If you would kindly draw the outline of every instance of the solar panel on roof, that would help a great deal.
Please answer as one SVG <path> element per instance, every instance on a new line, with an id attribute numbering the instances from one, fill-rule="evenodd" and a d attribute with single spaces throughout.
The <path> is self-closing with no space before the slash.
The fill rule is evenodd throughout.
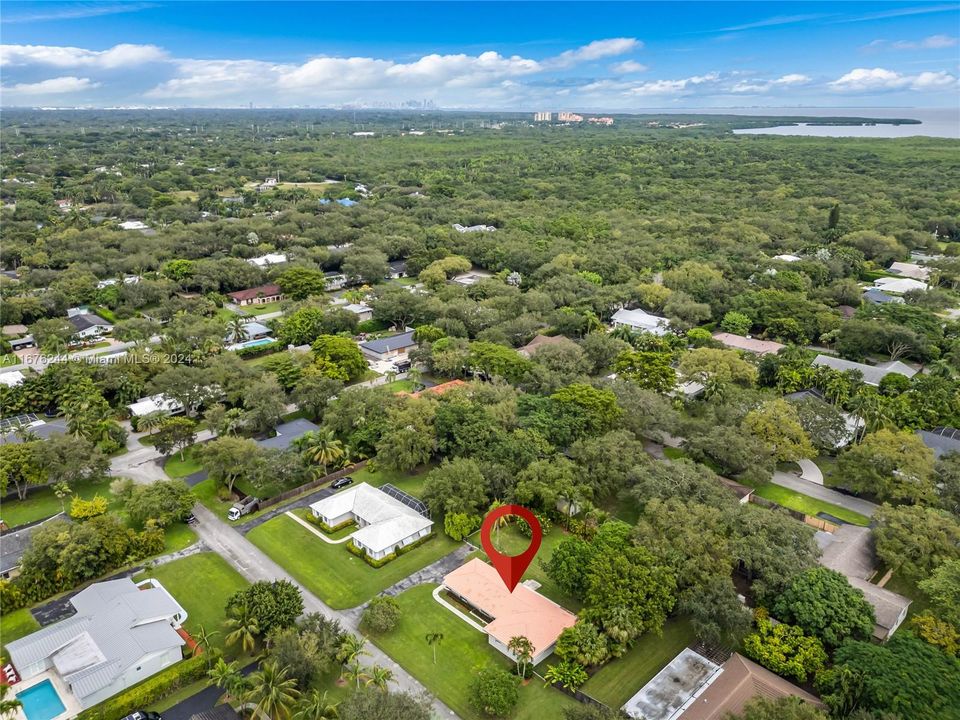
<path id="1" fill-rule="evenodd" d="M 431 519 L 429 508 L 420 500 L 397 488 L 391 484 L 388 483 L 378 488 L 383 492 L 389 496 L 401 502 L 408 507 L 414 510 L 427 519 Z"/>

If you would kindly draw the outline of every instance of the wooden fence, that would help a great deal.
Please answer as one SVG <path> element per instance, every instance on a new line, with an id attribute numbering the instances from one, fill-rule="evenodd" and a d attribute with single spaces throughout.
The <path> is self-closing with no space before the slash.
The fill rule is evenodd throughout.
<path id="1" fill-rule="evenodd" d="M 361 469 L 367 464 L 368 460 L 363 460 L 317 479 L 274 496 L 264 499 L 259 502 L 259 509 L 261 510 L 272 506 L 297 496 L 303 493 L 321 486 L 335 481 Z"/>
<path id="2" fill-rule="evenodd" d="M 768 508 L 779 508 L 785 511 L 798 520 L 820 530 L 830 532 L 834 532 L 838 529 L 838 525 L 817 517 L 806 514 L 786 507 L 768 499 L 752 494 L 750 497 L 750 502 Z"/>

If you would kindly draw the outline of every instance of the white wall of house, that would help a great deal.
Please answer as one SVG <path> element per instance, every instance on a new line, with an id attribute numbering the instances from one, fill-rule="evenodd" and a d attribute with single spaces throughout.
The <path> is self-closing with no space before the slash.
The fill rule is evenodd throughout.
<path id="1" fill-rule="evenodd" d="M 83 708 L 88 708 L 142 681 L 163 669 L 183 660 L 182 651 L 178 646 L 163 652 L 152 653 L 141 658 L 137 663 L 132 665 L 111 684 L 92 694 L 78 699 Z"/>
<path id="2" fill-rule="evenodd" d="M 490 645 L 509 658 L 516 663 L 516 658 L 512 652 L 501 642 L 491 635 L 488 634 L 488 641 Z M 551 655 L 555 647 L 555 643 L 542 650 L 537 651 L 532 660 L 531 663 L 534 667 Z"/>
<path id="3" fill-rule="evenodd" d="M 355 546 L 366 551 L 369 556 L 375 560 L 379 560 L 394 552 L 396 547 L 404 547 L 424 537 L 430 533 L 431 528 L 427 527 L 422 530 L 407 537 L 392 546 L 380 551 L 374 551 L 354 539 L 352 541 Z M 365 524 L 358 519 L 358 523 L 361 527 Z"/>
<path id="4" fill-rule="evenodd" d="M 352 512 L 349 511 L 339 516 L 333 518 L 329 518 L 321 514 L 316 510 L 312 510 L 314 516 L 329 526 L 333 527 L 349 520 L 355 520 L 357 519 Z"/>

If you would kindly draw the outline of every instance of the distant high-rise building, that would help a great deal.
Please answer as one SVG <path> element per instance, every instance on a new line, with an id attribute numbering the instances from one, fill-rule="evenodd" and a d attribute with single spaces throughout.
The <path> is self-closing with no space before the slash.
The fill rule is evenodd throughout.
<path id="1" fill-rule="evenodd" d="M 559 112 L 558 115 L 558 122 L 581 122 L 584 120 L 583 116 L 575 113 L 567 112 Z"/>
<path id="2" fill-rule="evenodd" d="M 550 122 L 552 119 L 552 112 L 536 112 L 534 116 L 534 122 Z"/>

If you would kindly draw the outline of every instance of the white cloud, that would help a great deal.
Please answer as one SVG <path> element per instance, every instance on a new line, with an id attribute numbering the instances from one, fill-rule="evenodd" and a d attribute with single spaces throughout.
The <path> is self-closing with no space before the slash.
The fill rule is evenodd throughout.
<path id="1" fill-rule="evenodd" d="M 805 75 L 797 73 L 791 73 L 770 81 L 760 80 L 740 81 L 731 87 L 731 93 L 750 94 L 765 93 L 778 88 L 785 88 L 794 87 L 810 83 L 812 79 Z"/>
<path id="2" fill-rule="evenodd" d="M 907 89 L 919 91 L 930 90 L 941 90 L 956 86 L 957 80 L 954 76 L 944 71 L 934 72 L 923 72 L 917 75 L 908 75 L 883 68 L 856 68 L 837 79 L 828 83 L 828 87 L 833 91 L 858 93 Z"/>
<path id="3" fill-rule="evenodd" d="M 958 44 L 958 38 L 940 34 L 927 37 L 919 41 L 899 41 L 892 43 L 892 47 L 896 49 L 942 49 L 952 47 Z"/>
<path id="4" fill-rule="evenodd" d="M 167 52 L 154 45 L 119 44 L 107 50 L 98 51 L 72 47 L 36 45 L 0 45 L 0 66 L 46 65 L 61 68 L 84 67 L 111 69 L 135 66 L 167 59 Z"/>
<path id="5" fill-rule="evenodd" d="M 555 57 L 544 61 L 545 65 L 555 68 L 565 68 L 580 62 L 590 62 L 610 57 L 614 57 L 639 50 L 643 47 L 643 43 L 635 38 L 624 38 L 600 39 L 573 50 L 566 51 Z"/>
<path id="6" fill-rule="evenodd" d="M 26 95 L 40 95 L 73 93 L 93 89 L 99 87 L 101 83 L 95 82 L 88 78 L 80 78 L 72 76 L 64 76 L 49 79 L 34 83 L 20 83 L 2 88 L 4 92 Z"/>
<path id="7" fill-rule="evenodd" d="M 713 72 L 705 75 L 673 80 L 659 80 L 642 83 L 627 90 L 626 94 L 638 96 L 663 95 L 679 94 L 693 89 L 697 86 L 715 83 L 721 79 L 719 73 Z"/>
<path id="8" fill-rule="evenodd" d="M 865 52 L 878 52 L 886 50 L 920 50 L 929 49 L 933 50 L 944 49 L 956 46 L 960 42 L 957 37 L 941 34 L 937 34 L 916 41 L 900 40 L 891 42 L 884 39 L 875 39 L 860 49 Z"/>
<path id="9" fill-rule="evenodd" d="M 627 60 L 610 66 L 611 71 L 617 74 L 629 74 L 645 72 L 649 67 L 634 60 Z"/>

